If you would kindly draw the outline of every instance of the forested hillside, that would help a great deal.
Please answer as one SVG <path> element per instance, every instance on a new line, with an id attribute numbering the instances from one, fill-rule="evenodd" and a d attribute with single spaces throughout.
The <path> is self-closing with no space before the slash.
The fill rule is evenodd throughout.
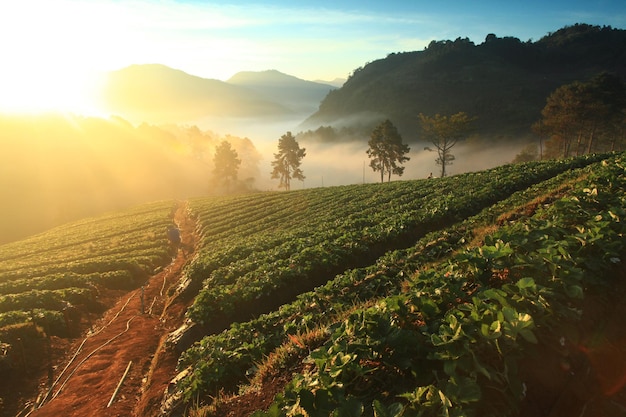
<path id="1" fill-rule="evenodd" d="M 423 51 L 393 53 L 385 58 L 367 64 L 355 70 L 343 87 L 330 93 L 322 102 L 318 111 L 305 122 L 303 126 L 314 129 L 320 125 L 355 126 L 370 130 L 377 123 L 388 117 L 397 126 L 405 139 L 411 142 L 418 140 L 418 113 L 427 115 L 465 113 L 477 118 L 475 133 L 482 138 L 503 139 L 514 139 L 531 136 L 531 125 L 538 121 L 549 94 L 562 85 L 578 81 L 585 82 L 602 72 L 614 73 L 626 81 L 626 30 L 578 24 L 560 29 L 537 40 L 523 40 L 498 34 L 490 34 L 478 45 L 466 38 L 451 40 L 432 41 Z"/>

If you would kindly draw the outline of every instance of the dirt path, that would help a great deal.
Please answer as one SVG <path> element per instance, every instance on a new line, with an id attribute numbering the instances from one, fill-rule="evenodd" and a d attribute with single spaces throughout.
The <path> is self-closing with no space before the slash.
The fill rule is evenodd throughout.
<path id="1" fill-rule="evenodd" d="M 168 296 L 168 289 L 178 283 L 184 265 L 192 255 L 196 243 L 193 220 L 188 217 L 185 204 L 180 204 L 175 215 L 175 220 L 181 230 L 182 246 L 173 262 L 157 274 L 151 277 L 144 287 L 122 296 L 91 329 L 95 329 L 73 344 L 57 373 L 53 389 L 40 395 L 39 406 L 25 415 L 32 417 L 83 416 L 144 416 L 154 415 L 158 409 L 164 390 L 174 373 L 177 358 L 162 347 L 165 337 L 182 323 L 186 306 L 175 300 L 171 302 Z M 127 368 L 128 372 L 113 400 L 111 399 Z"/>

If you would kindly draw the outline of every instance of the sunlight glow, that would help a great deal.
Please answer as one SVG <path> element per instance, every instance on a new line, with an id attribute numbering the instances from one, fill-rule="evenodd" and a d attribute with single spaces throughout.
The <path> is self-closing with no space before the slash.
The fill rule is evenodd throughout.
<path id="1" fill-rule="evenodd" d="M 98 114 L 95 96 L 98 79 L 95 67 L 92 66 L 92 53 L 105 41 L 106 31 L 94 39 L 93 33 L 98 33 L 98 26 L 92 26 L 93 15 L 104 10 L 89 9 L 69 1 L 56 2 L 34 1 L 4 3 L 0 8 L 0 38 L 4 40 L 0 46 L 0 53 L 3 57 L 3 62 L 0 68 L 0 111 L 14 113 L 31 113 L 47 111 L 77 112 L 83 114 Z"/>
<path id="2" fill-rule="evenodd" d="M 53 111 L 64 112 L 71 112 L 86 115 L 101 115 L 97 102 L 97 91 L 98 81 L 97 77 L 61 72 L 52 72 L 44 76 L 33 71 L 25 72 L 14 75 L 8 79 L 5 77 L 0 83 L 0 112 L 7 113 L 36 113 Z"/>

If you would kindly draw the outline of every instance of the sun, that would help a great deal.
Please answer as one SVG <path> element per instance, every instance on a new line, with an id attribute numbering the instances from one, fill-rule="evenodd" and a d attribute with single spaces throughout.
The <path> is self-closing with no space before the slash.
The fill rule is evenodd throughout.
<path id="1" fill-rule="evenodd" d="M 104 47 L 110 38 L 109 33 L 96 24 L 96 17 L 104 19 L 103 13 L 89 4 L 65 0 L 53 1 L 34 0 L 30 2 L 5 2 L 0 7 L 1 20 L 0 37 L 7 41 L 0 43 L 0 54 L 2 61 L 0 68 L 0 112 L 8 113 L 70 112 L 81 113 L 97 112 L 95 96 L 98 77 L 96 73 L 98 56 L 103 55 Z"/>
<path id="2" fill-rule="evenodd" d="M 17 74 L 4 74 L 0 82 L 0 113 L 18 113 L 67 112 L 85 115 L 99 115 L 101 111 L 98 106 L 97 95 L 100 83 L 99 76 L 93 74 L 77 73 L 69 71 L 58 71 L 33 73 L 28 70 Z"/>

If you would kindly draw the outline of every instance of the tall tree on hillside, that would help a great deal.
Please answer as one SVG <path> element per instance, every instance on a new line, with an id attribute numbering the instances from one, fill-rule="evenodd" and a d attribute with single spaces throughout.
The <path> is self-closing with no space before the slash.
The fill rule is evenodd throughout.
<path id="1" fill-rule="evenodd" d="M 366 152 L 370 160 L 370 166 L 375 172 L 380 170 L 381 182 L 384 182 L 385 173 L 389 182 L 392 174 L 402 176 L 405 168 L 400 165 L 411 159 L 405 155 L 410 151 L 409 146 L 402 143 L 402 138 L 398 131 L 390 120 L 385 120 L 372 131 L 370 139 L 368 143 L 369 147 Z"/>
<path id="2" fill-rule="evenodd" d="M 301 161 L 306 154 L 305 148 L 300 148 L 298 143 L 290 131 L 280 137 L 278 144 L 278 153 L 274 153 L 274 161 L 271 162 L 273 169 L 271 173 L 271 178 L 274 179 L 280 178 L 279 188 L 285 188 L 288 192 L 290 189 L 290 182 L 292 178 L 300 180 L 304 180 L 305 176 L 300 168 Z"/>
<path id="3" fill-rule="evenodd" d="M 237 181 L 238 172 L 241 162 L 236 151 L 232 147 L 228 141 L 223 140 L 216 149 L 213 160 L 214 166 L 213 173 L 213 177 L 215 184 L 223 184 L 228 190 L 234 182 Z"/>
<path id="4" fill-rule="evenodd" d="M 623 123 L 626 106 L 626 85 L 617 77 L 608 73 L 603 73 L 586 82 L 577 81 L 561 86 L 549 95 L 541 112 L 542 118 L 534 126 L 536 132 L 548 138 L 547 148 L 548 156 L 565 158 L 599 150 L 608 150 L 615 149 L 615 140 Z"/>
<path id="5" fill-rule="evenodd" d="M 423 137 L 434 145 L 435 149 L 425 146 L 425 150 L 432 151 L 436 150 L 438 154 L 436 161 L 437 165 L 441 165 L 441 177 L 446 177 L 446 167 L 452 164 L 456 157 L 451 153 L 451 149 L 462 139 L 468 135 L 472 126 L 472 122 L 476 119 L 470 117 L 464 112 L 460 112 L 449 116 L 443 116 L 437 113 L 433 118 L 420 113 L 418 116 Z"/>

